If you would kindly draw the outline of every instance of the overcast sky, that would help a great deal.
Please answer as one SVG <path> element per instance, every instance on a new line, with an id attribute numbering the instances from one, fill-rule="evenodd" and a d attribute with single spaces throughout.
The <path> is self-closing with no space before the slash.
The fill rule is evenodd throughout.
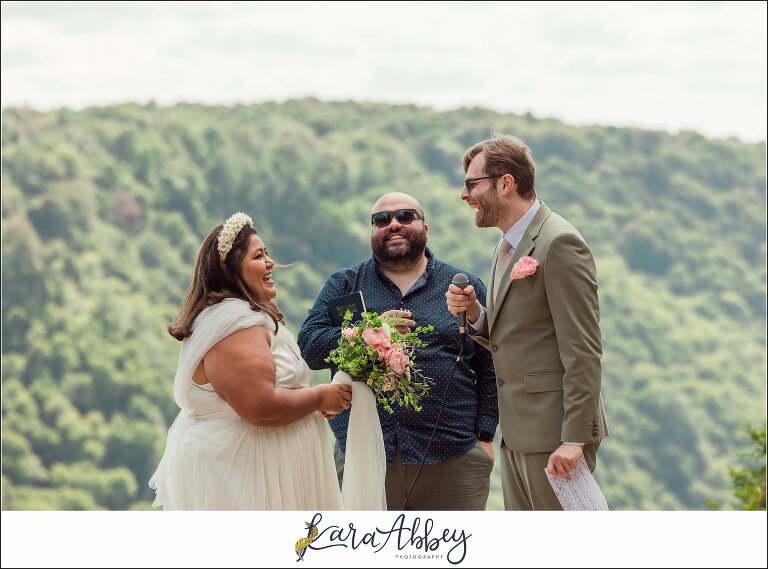
<path id="1" fill-rule="evenodd" d="M 676 132 L 684 128 L 715 137 L 735 136 L 748 141 L 766 140 L 766 2 L 529 3 L 525 2 L 282 3 L 272 2 L 165 3 L 111 2 L 2 2 L 2 106 L 23 105 L 43 110 L 65 106 L 74 108 L 130 101 L 169 104 L 182 101 L 216 104 L 247 103 L 312 96 L 325 100 L 351 100 L 423 104 L 440 110 L 475 105 L 506 112 L 556 118 L 572 124 L 632 126 Z"/>

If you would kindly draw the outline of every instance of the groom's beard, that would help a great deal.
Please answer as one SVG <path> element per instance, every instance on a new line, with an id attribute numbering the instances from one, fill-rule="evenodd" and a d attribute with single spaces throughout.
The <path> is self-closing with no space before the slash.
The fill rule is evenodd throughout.
<path id="1" fill-rule="evenodd" d="M 427 241 L 427 235 L 425 231 L 412 232 L 405 226 L 406 231 L 399 230 L 387 233 L 381 238 L 377 239 L 372 235 L 371 240 L 372 254 L 383 268 L 394 272 L 398 272 L 409 269 L 416 265 L 424 255 Z M 389 240 L 396 234 L 406 238 L 393 243 Z"/>
<path id="2" fill-rule="evenodd" d="M 495 187 L 493 187 L 485 194 L 477 196 L 475 200 L 480 208 L 475 219 L 476 226 L 481 228 L 494 227 L 498 226 L 499 222 L 502 218 L 504 214 L 504 209 Z"/>

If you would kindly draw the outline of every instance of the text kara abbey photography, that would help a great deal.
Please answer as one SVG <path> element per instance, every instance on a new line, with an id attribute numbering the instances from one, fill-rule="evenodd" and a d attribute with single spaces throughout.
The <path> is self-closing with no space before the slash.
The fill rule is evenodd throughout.
<path id="1" fill-rule="evenodd" d="M 323 550 L 336 547 L 357 549 L 363 546 L 372 547 L 375 554 L 381 551 L 391 542 L 400 552 L 407 548 L 412 548 L 426 555 L 443 555 L 452 564 L 459 564 L 465 559 L 467 552 L 467 543 L 472 534 L 467 534 L 464 530 L 448 529 L 433 531 L 434 523 L 431 518 L 426 518 L 422 524 L 421 518 L 417 517 L 408 526 L 404 514 L 398 515 L 390 529 L 381 529 L 377 527 L 374 531 L 365 532 L 354 527 L 353 522 L 344 527 L 340 525 L 330 525 L 321 529 L 322 514 L 316 513 L 311 522 L 305 522 L 307 535 L 296 542 L 295 549 L 299 560 L 304 560 L 308 550 Z M 445 543 L 445 547 L 439 551 Z"/>

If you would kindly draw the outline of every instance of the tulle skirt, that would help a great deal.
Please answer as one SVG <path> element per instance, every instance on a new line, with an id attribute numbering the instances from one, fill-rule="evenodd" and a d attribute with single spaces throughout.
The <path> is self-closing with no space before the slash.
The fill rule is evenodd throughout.
<path id="1" fill-rule="evenodd" d="M 162 506 L 166 510 L 342 510 L 341 497 L 333 457 L 329 427 L 320 414 L 314 413 L 283 427 L 259 427 L 246 422 L 231 411 L 191 420 L 181 412 L 169 430 L 164 456 L 149 483 L 156 492 L 155 507 Z"/>

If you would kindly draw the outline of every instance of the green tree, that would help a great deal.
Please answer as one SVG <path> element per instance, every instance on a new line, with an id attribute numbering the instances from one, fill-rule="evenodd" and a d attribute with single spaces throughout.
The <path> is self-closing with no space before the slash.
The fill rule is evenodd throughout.
<path id="1" fill-rule="evenodd" d="M 734 495 L 738 500 L 737 509 L 766 511 L 766 428 L 765 424 L 761 427 L 755 427 L 749 426 L 745 429 L 754 446 L 753 450 L 744 456 L 754 463 L 741 468 L 730 468 L 729 472 L 734 490 Z"/>

